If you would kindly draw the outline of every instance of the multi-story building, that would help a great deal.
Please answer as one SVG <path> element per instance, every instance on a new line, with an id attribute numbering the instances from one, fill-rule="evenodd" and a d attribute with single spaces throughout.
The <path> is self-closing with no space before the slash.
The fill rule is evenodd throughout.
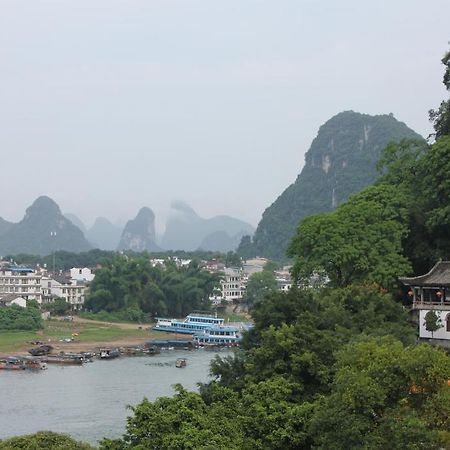
<path id="1" fill-rule="evenodd" d="M 11 294 L 17 295 L 26 300 L 35 300 L 39 303 L 42 303 L 41 280 L 41 275 L 37 273 L 31 268 L 19 267 L 4 267 L 0 269 L 0 295 Z"/>
<path id="2" fill-rule="evenodd" d="M 43 303 L 49 303 L 53 302 L 55 298 L 64 298 L 71 306 L 72 310 L 78 310 L 82 308 L 84 304 L 86 292 L 86 282 L 59 275 L 46 276 L 42 278 Z"/>
<path id="3" fill-rule="evenodd" d="M 229 302 L 233 301 L 242 300 L 245 290 L 245 288 L 243 284 L 242 273 L 241 269 L 233 268 L 224 268 L 224 278 L 221 282 L 222 288 L 222 299 Z"/>

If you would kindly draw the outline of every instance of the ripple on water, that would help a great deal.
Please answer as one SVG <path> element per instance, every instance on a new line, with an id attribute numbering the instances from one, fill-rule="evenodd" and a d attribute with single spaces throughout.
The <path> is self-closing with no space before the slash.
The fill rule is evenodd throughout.
<path id="1" fill-rule="evenodd" d="M 130 413 L 126 406 L 139 403 L 145 396 L 152 401 L 161 396 L 169 396 L 173 394 L 173 385 L 179 383 L 189 390 L 197 390 L 197 382 L 208 382 L 209 363 L 216 353 L 200 350 L 188 352 L 184 351 L 165 352 L 151 357 L 138 357 L 120 358 L 108 361 L 100 361 L 82 366 L 62 366 L 50 365 L 48 370 L 35 373 L 26 371 L 0 371 L 0 385 L 3 405 L 0 409 L 0 439 L 16 435 L 32 433 L 43 430 L 68 433 L 77 439 L 93 443 L 104 437 L 119 437 L 125 430 L 126 418 Z M 175 368 L 175 361 L 180 356 L 188 358 L 188 366 L 182 369 Z"/>

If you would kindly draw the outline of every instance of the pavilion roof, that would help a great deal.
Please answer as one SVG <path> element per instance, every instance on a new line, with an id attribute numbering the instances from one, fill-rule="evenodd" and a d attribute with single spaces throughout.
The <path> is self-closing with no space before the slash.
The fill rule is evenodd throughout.
<path id="1" fill-rule="evenodd" d="M 437 287 L 443 287 L 450 286 L 450 261 L 439 261 L 427 274 L 415 277 L 404 277 L 398 279 L 404 284 L 410 286 Z"/>

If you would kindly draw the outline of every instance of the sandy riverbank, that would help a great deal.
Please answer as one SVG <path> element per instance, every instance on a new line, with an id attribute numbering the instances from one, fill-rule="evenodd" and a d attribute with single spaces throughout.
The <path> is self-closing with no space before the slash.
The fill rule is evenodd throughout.
<path id="1" fill-rule="evenodd" d="M 54 349 L 52 353 L 69 352 L 76 352 L 95 351 L 99 348 L 104 347 L 119 347 L 136 346 L 141 345 L 148 341 L 156 339 L 174 339 L 185 340 L 190 339 L 191 335 L 148 331 L 150 324 L 115 323 L 105 322 L 74 317 L 74 321 L 69 323 L 75 327 L 80 326 L 98 325 L 100 327 L 105 327 L 116 328 L 125 331 L 124 335 L 119 336 L 108 339 L 90 340 L 81 340 L 75 335 L 73 342 L 62 342 L 57 338 L 50 338 L 43 336 L 40 338 L 38 334 L 35 340 L 40 340 L 44 343 L 52 345 Z M 0 356 L 17 355 L 29 355 L 28 350 L 36 346 L 28 342 L 24 342 L 14 348 L 14 350 L 0 352 Z M 126 336 L 126 330 L 130 330 L 130 335 Z M 82 335 L 82 330 L 79 335 Z"/>

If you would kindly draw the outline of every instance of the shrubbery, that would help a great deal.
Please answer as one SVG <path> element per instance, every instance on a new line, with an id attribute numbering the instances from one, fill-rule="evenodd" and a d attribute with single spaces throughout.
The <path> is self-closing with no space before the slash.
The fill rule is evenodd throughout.
<path id="1" fill-rule="evenodd" d="M 41 329 L 43 326 L 40 310 L 33 303 L 25 308 L 17 305 L 13 305 L 8 307 L 0 308 L 0 330 L 34 330 Z"/>

